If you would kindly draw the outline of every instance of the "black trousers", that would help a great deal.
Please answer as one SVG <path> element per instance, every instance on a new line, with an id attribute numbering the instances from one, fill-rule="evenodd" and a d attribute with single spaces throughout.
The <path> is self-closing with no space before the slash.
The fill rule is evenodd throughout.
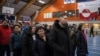
<path id="1" fill-rule="evenodd" d="M 86 56 L 86 54 L 77 54 L 77 56 Z"/>
<path id="2" fill-rule="evenodd" d="M 72 48 L 72 56 L 75 56 L 76 46 L 77 45 L 73 45 Z"/>
<path id="3" fill-rule="evenodd" d="M 91 38 L 91 34 L 94 38 L 94 33 L 92 32 L 90 32 L 90 36 Z"/>
<path id="4" fill-rule="evenodd" d="M 9 45 L 0 45 L 0 56 L 5 56 L 5 52 L 6 52 L 6 56 L 10 56 L 10 50 Z"/>
<path id="5" fill-rule="evenodd" d="M 18 49 L 14 49 L 13 52 L 13 56 L 22 56 L 22 48 L 16 48 Z"/>

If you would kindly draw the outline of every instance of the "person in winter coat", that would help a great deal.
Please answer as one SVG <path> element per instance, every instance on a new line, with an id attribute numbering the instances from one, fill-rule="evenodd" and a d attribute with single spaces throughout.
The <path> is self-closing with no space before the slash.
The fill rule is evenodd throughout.
<path id="1" fill-rule="evenodd" d="M 72 55 L 75 56 L 76 47 L 77 43 L 76 38 L 76 30 L 77 32 L 76 26 L 77 25 L 73 24 L 70 30 L 70 35 L 72 43 Z"/>
<path id="2" fill-rule="evenodd" d="M 1 27 L 0 25 L 0 56 L 4 56 L 6 51 L 6 55 L 9 56 L 10 56 L 10 47 L 9 49 L 10 36 L 12 32 L 12 31 L 8 24 L 9 24 L 7 20 L 4 20 L 2 23 Z"/>
<path id="3" fill-rule="evenodd" d="M 45 33 L 48 35 L 50 32 L 51 26 L 50 25 L 46 25 L 44 27 L 45 29 Z"/>
<path id="4" fill-rule="evenodd" d="M 51 54 L 54 54 L 50 51 L 52 51 L 51 47 L 49 45 L 48 41 L 48 37 L 45 33 L 45 31 L 43 27 L 41 26 L 36 28 L 36 33 L 35 31 L 36 35 L 36 39 L 37 37 L 36 43 L 35 47 L 36 45 L 36 49 L 35 49 L 37 53 L 38 56 L 54 56 Z"/>
<path id="5" fill-rule="evenodd" d="M 71 43 L 71 39 L 70 39 L 68 26 L 67 22 L 67 18 L 65 14 L 61 14 L 60 16 L 59 14 L 58 20 L 55 21 L 51 29 L 49 36 L 49 43 L 51 47 L 52 47 L 54 52 L 54 56 L 72 56 L 71 51 L 72 53 L 71 47 L 72 47 Z"/>
<path id="6" fill-rule="evenodd" d="M 90 36 L 91 38 L 91 34 L 94 38 L 94 26 L 92 25 L 90 29 Z"/>
<path id="7" fill-rule="evenodd" d="M 86 56 L 86 54 L 88 54 L 87 41 L 86 36 L 83 30 L 83 24 L 79 24 L 78 29 L 76 36 L 77 40 L 77 56 Z"/>
<path id="8" fill-rule="evenodd" d="M 36 30 L 35 26 L 29 26 L 28 31 L 27 29 L 26 33 L 24 33 L 22 40 L 22 52 L 23 50 L 22 55 L 25 56 L 37 56 L 36 52 L 35 51 L 36 47 L 35 49 L 36 42 L 36 38 L 35 31 Z"/>
<path id="9" fill-rule="evenodd" d="M 14 25 L 13 28 L 14 31 L 11 36 L 10 41 L 10 48 L 11 52 L 13 55 L 14 56 L 22 56 L 22 36 L 21 29 L 19 25 Z"/>

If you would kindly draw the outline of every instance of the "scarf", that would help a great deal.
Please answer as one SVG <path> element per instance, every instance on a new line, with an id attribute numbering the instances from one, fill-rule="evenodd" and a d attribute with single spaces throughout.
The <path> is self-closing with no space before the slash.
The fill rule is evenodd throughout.
<path id="1" fill-rule="evenodd" d="M 86 35 L 85 36 L 84 32 L 81 32 L 83 37 L 85 41 L 86 42 L 87 42 Z"/>

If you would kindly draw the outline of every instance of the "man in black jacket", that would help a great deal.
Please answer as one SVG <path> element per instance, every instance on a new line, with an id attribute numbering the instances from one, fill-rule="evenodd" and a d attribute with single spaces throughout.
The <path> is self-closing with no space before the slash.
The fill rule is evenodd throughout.
<path id="1" fill-rule="evenodd" d="M 54 56 L 72 56 L 71 53 L 71 40 L 69 36 L 69 31 L 67 22 L 67 18 L 66 15 L 62 14 L 60 16 L 59 14 L 58 20 L 55 21 L 53 27 L 51 29 L 50 34 L 49 38 L 50 36 L 49 41 L 49 43 L 51 47 L 52 47 L 54 52 Z"/>

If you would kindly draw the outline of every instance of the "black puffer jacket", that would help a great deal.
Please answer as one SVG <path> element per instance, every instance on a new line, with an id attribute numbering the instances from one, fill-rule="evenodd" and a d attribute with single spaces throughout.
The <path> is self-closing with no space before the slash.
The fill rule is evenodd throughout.
<path id="1" fill-rule="evenodd" d="M 51 53 L 52 49 L 49 45 L 48 42 L 48 37 L 46 36 L 47 41 L 46 42 L 42 41 L 44 40 L 42 39 L 38 36 L 35 35 L 36 39 L 34 41 L 32 35 L 28 34 L 25 34 L 23 38 L 23 43 L 22 41 L 23 46 L 22 44 L 22 49 L 23 53 L 22 51 L 23 56 L 52 56 L 52 51 Z"/>
<path id="2" fill-rule="evenodd" d="M 46 40 L 45 42 L 42 38 L 41 40 L 41 37 L 37 36 L 37 38 L 36 43 L 37 41 L 36 45 L 36 49 L 35 49 L 37 52 L 38 56 L 53 56 L 52 48 L 49 46 L 48 40 L 48 36 L 46 34 Z"/>
<path id="3" fill-rule="evenodd" d="M 25 56 L 38 56 L 36 50 L 35 52 L 36 48 L 35 46 L 36 44 L 36 40 L 33 40 L 33 38 L 31 34 L 27 34 L 27 33 L 23 35 L 22 46 L 22 55 Z"/>
<path id="4" fill-rule="evenodd" d="M 53 48 L 54 52 L 54 56 L 72 56 L 71 53 L 71 49 L 72 45 L 71 44 L 71 40 L 69 36 L 69 30 L 67 25 L 67 23 L 65 28 L 63 28 L 59 25 L 59 21 L 56 21 L 51 29 L 49 39 L 49 43 L 52 48 Z"/>

